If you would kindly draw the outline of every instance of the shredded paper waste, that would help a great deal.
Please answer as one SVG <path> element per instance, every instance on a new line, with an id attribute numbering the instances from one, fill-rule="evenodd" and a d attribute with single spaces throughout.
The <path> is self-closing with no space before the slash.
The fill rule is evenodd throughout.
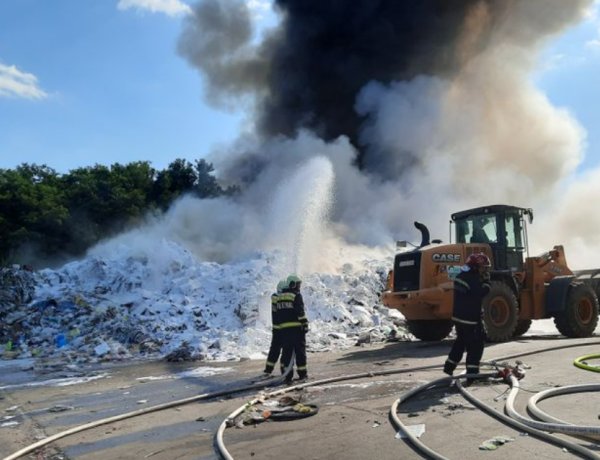
<path id="1" fill-rule="evenodd" d="M 226 264 L 199 261 L 185 248 L 170 241 L 163 241 L 154 255 L 133 256 L 126 252 L 108 257 L 91 256 L 56 269 L 32 270 L 24 265 L 0 268 L 0 358 L 56 357 L 68 362 L 90 362 L 131 359 L 137 357 L 160 357 L 170 361 L 262 359 L 269 346 L 271 336 L 270 297 L 278 281 L 284 274 L 277 264 L 277 254 L 258 253 L 247 260 Z M 302 290 L 311 327 L 307 340 L 308 351 L 328 351 L 407 337 L 400 313 L 382 306 L 379 300 L 390 262 L 386 260 L 343 265 L 337 274 L 315 274 L 306 276 Z"/>

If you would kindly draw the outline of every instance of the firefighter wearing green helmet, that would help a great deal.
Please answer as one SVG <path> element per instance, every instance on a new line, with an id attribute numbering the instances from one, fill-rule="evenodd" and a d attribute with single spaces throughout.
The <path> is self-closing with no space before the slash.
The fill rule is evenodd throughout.
<path id="1" fill-rule="evenodd" d="M 277 285 L 276 292 L 271 295 L 272 338 L 264 371 L 265 377 L 269 377 L 272 373 L 276 364 L 279 359 L 282 348 L 281 332 L 276 323 L 277 320 L 276 315 L 278 297 L 288 285 L 286 280 L 280 280 Z"/>
<path id="2" fill-rule="evenodd" d="M 281 365 L 282 371 L 287 368 L 293 357 L 295 357 L 296 371 L 300 380 L 304 380 L 308 377 L 307 372 L 306 342 L 305 335 L 308 331 L 308 321 L 305 312 L 304 303 L 300 290 L 302 281 L 296 274 L 290 274 L 286 280 L 286 286 L 278 297 L 273 315 L 274 327 L 279 330 L 283 350 L 281 360 Z M 291 383 L 293 376 L 293 371 L 286 376 L 286 383 Z"/>

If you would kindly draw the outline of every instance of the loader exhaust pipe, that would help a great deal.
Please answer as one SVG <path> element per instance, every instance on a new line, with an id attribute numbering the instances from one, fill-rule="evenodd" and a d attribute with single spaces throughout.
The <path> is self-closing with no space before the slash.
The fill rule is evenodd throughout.
<path id="1" fill-rule="evenodd" d="M 423 224 L 419 222 L 415 221 L 414 226 L 419 230 L 420 230 L 422 236 L 422 240 L 420 246 L 418 247 L 423 247 L 429 245 L 430 243 L 430 234 L 428 228 Z"/>

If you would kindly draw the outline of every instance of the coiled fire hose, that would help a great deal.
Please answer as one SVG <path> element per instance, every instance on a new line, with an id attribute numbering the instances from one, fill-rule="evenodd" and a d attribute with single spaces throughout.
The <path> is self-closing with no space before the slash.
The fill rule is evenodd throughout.
<path id="1" fill-rule="evenodd" d="M 411 372 L 423 370 L 427 370 L 439 368 L 439 364 L 430 365 L 408 368 L 384 370 L 345 375 L 300 384 L 281 389 L 264 395 L 265 399 L 271 398 L 289 392 L 299 389 L 342 381 L 379 376 Z M 241 406 L 231 413 L 221 424 L 215 435 L 215 446 L 220 457 L 226 460 L 233 460 L 233 458 L 225 446 L 223 439 L 223 435 L 229 420 L 233 420 L 238 415 L 247 407 L 255 404 L 261 400 L 261 398 L 256 398 Z"/>
<path id="2" fill-rule="evenodd" d="M 511 389 L 506 400 L 505 409 L 508 415 L 521 422 L 536 429 L 566 434 L 572 436 L 596 439 L 600 439 L 600 426 L 591 426 L 575 425 L 556 419 L 557 423 L 542 422 L 530 419 L 520 415 L 514 408 L 514 403 L 519 390 L 519 381 L 513 376 L 509 376 L 510 380 Z M 596 391 L 600 389 L 600 384 L 592 384 L 590 385 L 582 385 L 553 389 L 552 395 L 566 394 L 581 391 Z M 543 397 L 549 397 L 547 393 Z M 539 397 L 534 403 L 538 401 Z"/>
<path id="3" fill-rule="evenodd" d="M 578 453 L 583 457 L 597 460 L 600 459 L 600 455 L 575 443 L 557 437 L 527 425 L 505 415 L 476 398 L 461 385 L 460 379 L 468 378 L 465 373 L 454 377 L 447 377 L 430 382 L 428 382 L 405 393 L 393 403 L 390 409 L 390 417 L 395 425 L 409 441 L 421 454 L 427 458 L 435 460 L 448 460 L 446 457 L 427 446 L 414 435 L 410 431 L 403 423 L 399 417 L 397 412 L 401 403 L 406 401 L 419 393 L 433 388 L 439 386 L 448 385 L 451 380 L 456 380 L 459 390 L 465 399 L 484 412 L 506 424 L 524 432 L 526 432 L 542 440 L 559 446 Z M 493 377 L 496 373 L 490 374 L 478 374 L 468 376 L 470 378 L 483 379 Z"/>
<path id="4" fill-rule="evenodd" d="M 556 388 L 552 388 L 538 393 L 533 396 L 529 399 L 527 408 L 530 413 L 539 419 L 548 422 L 552 422 L 561 426 L 570 425 L 573 429 L 573 433 L 567 431 L 569 430 L 558 429 L 555 431 L 586 439 L 591 439 L 596 440 L 600 439 L 600 426 L 594 426 L 590 427 L 584 426 L 577 426 L 548 415 L 537 407 L 537 403 L 542 400 L 547 398 L 564 394 L 568 394 L 582 392 L 596 391 L 600 390 L 600 384 L 583 384 L 579 385 L 573 385 Z"/>
<path id="5" fill-rule="evenodd" d="M 246 391 L 258 390 L 281 384 L 290 371 L 293 364 L 293 359 L 281 378 L 271 381 L 267 384 L 263 383 L 227 390 L 199 395 L 146 408 L 99 420 L 65 430 L 28 446 L 4 458 L 3 460 L 15 460 L 55 441 L 80 432 L 111 423 L 194 402 Z M 315 385 L 353 379 L 364 378 L 381 375 L 389 375 L 407 372 L 440 368 L 439 364 L 425 366 L 364 373 L 337 377 L 298 385 L 279 390 L 270 395 L 280 394 L 297 389 Z M 583 343 L 564 345 L 521 353 L 498 358 L 490 363 L 494 366 L 497 361 L 506 360 L 538 353 L 583 346 L 600 345 L 599 341 Z M 222 435 L 225 427 L 222 423 L 223 430 L 217 431 L 216 438 L 222 442 Z M 433 382 L 426 385 L 429 389 Z M 226 456 L 230 454 L 224 449 Z M 447 380 L 451 378 L 446 378 L 439 381 Z M 225 457 L 229 459 L 233 457 Z"/>
<path id="6" fill-rule="evenodd" d="M 482 402 L 476 398 L 464 388 L 458 381 L 457 385 L 462 395 L 470 402 L 480 409 L 501 421 L 517 429 L 528 433 L 538 438 L 577 453 L 584 458 L 599 460 L 600 456 L 594 452 L 580 445 L 552 435 L 522 422 L 514 419 L 502 413 L 497 411 L 490 406 Z M 514 376 L 510 376 L 515 380 Z"/>
<path id="7" fill-rule="evenodd" d="M 573 364 L 577 367 L 582 369 L 596 372 L 600 372 L 600 367 L 588 365 L 586 361 L 596 359 L 600 359 L 600 354 L 589 354 L 591 355 L 586 355 L 579 357 L 575 359 Z"/>
<path id="8" fill-rule="evenodd" d="M 199 401 L 246 391 L 260 390 L 283 383 L 286 377 L 292 370 L 294 362 L 292 358 L 290 363 L 281 376 L 281 377 L 268 382 L 254 384 L 232 389 L 202 394 L 141 409 L 77 426 L 72 428 L 55 434 L 30 445 L 4 458 L 3 460 L 15 460 L 55 441 L 77 433 L 104 425 L 147 414 Z"/>
<path id="9" fill-rule="evenodd" d="M 600 455 L 579 445 L 544 432 L 507 416 L 478 400 L 463 388 L 458 379 L 457 385 L 463 396 L 470 402 L 485 412 L 505 423 L 527 432 L 543 440 L 566 448 L 578 453 L 585 458 L 600 459 Z M 389 415 L 396 425 L 403 433 L 412 445 L 426 457 L 438 460 L 447 459 L 424 444 L 403 425 L 397 414 L 397 410 L 400 404 L 420 392 L 448 382 L 454 378 L 462 379 L 465 375 L 453 377 L 447 377 L 424 384 L 407 392 L 392 404 Z M 561 346 L 511 355 L 480 363 L 483 365 L 498 366 L 500 361 L 521 357 L 538 353 L 584 346 L 596 345 L 598 342 L 588 342 Z M 562 387 L 560 388 L 547 390 L 538 394 L 530 402 L 534 407 L 536 402 L 551 396 L 571 392 L 571 387 Z M 585 431 L 585 438 L 595 438 L 595 431 L 599 427 L 592 427 L 591 433 L 587 431 L 587 427 L 575 427 L 574 431 Z M 569 424 L 556 419 L 548 420 L 559 424 L 561 428 Z M 551 417 L 538 410 L 539 418 Z M 577 388 L 581 391 L 593 391 L 585 385 L 586 388 Z M 580 432 L 576 437 L 583 437 Z M 511 376 L 517 383 L 518 389 L 518 380 Z M 549 431 L 562 432 L 557 429 Z"/>
<path id="10" fill-rule="evenodd" d="M 445 458 L 425 445 L 407 430 L 397 415 L 397 408 L 401 402 L 405 401 L 420 392 L 438 385 L 449 383 L 453 379 L 459 379 L 464 376 L 456 376 L 439 379 L 410 390 L 395 401 L 390 410 L 390 416 L 396 425 L 417 448 L 428 457 L 441 460 Z M 412 368 L 397 369 L 348 375 L 306 383 L 286 388 L 264 395 L 265 399 L 298 389 L 341 381 L 355 379 L 432 369 L 442 367 L 438 365 L 431 365 Z M 590 451 L 569 441 L 565 441 L 543 432 L 536 430 L 511 419 L 503 414 L 498 413 L 507 419 L 507 423 L 516 425 L 521 429 L 536 435 L 542 439 L 574 451 L 581 451 L 584 457 L 600 460 L 600 456 L 589 456 Z M 260 402 L 263 398 L 255 398 L 233 411 L 220 425 L 215 436 L 215 446 L 218 454 L 225 460 L 234 460 L 224 444 L 223 436 L 228 422 L 236 417 L 248 407 Z M 520 353 L 498 358 L 492 361 L 483 363 L 493 367 L 497 366 L 497 362 L 538 353 L 576 347 L 600 344 L 600 342 L 588 342 L 590 343 L 564 345 L 540 350 Z M 479 374 L 475 377 L 485 378 L 497 375 L 493 374 Z M 492 407 L 486 407 L 490 411 L 497 413 Z"/>

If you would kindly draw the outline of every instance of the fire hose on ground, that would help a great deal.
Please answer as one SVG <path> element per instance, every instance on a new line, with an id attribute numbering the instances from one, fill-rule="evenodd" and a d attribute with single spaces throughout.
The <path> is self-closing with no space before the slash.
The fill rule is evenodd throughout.
<path id="1" fill-rule="evenodd" d="M 287 375 L 292 372 L 293 360 L 292 360 L 281 376 L 273 381 L 257 383 L 232 389 L 202 394 L 145 408 L 111 417 L 106 418 L 85 424 L 76 426 L 70 429 L 52 435 L 26 447 L 4 458 L 3 460 L 15 460 L 24 456 L 55 441 L 71 435 L 104 425 L 171 408 L 195 402 L 252 390 L 260 390 L 283 383 Z"/>
<path id="2" fill-rule="evenodd" d="M 466 399 L 477 407 L 501 421 L 515 428 L 528 433 L 538 438 L 558 446 L 560 446 L 577 453 L 582 457 L 596 460 L 600 459 L 600 455 L 578 444 L 562 439 L 526 424 L 512 418 L 494 409 L 476 398 L 464 388 L 458 381 L 457 385 L 462 394 Z"/>
<path id="3" fill-rule="evenodd" d="M 588 365 L 586 361 L 594 359 L 600 359 L 600 354 L 589 354 L 591 355 L 586 355 L 579 357 L 575 359 L 573 364 L 577 367 L 582 369 L 596 372 L 600 372 L 600 367 Z"/>
<path id="4" fill-rule="evenodd" d="M 413 446 L 428 458 L 439 460 L 446 459 L 442 455 L 428 447 L 409 431 L 397 415 L 397 410 L 400 404 L 416 394 L 439 385 L 448 383 L 451 379 L 457 379 L 457 385 L 462 395 L 470 402 L 485 412 L 513 427 L 529 433 L 541 439 L 578 453 L 585 458 L 600 459 L 600 455 L 582 446 L 556 437 L 545 432 L 566 434 L 578 438 L 595 440 L 600 439 L 600 426 L 591 426 L 575 425 L 550 416 L 537 408 L 536 403 L 544 399 L 557 395 L 600 390 L 600 384 L 577 385 L 554 388 L 537 393 L 528 402 L 528 410 L 535 416 L 544 422 L 529 419 L 518 414 L 514 407 L 514 402 L 519 389 L 518 379 L 513 375 L 509 375 L 508 379 L 511 389 L 505 405 L 505 410 L 509 417 L 499 412 L 477 399 L 462 386 L 459 379 L 466 378 L 465 374 L 455 377 L 449 377 L 430 382 L 407 392 L 392 404 L 390 411 L 390 416 L 392 420 Z M 482 363 L 492 366 L 497 366 L 499 361 L 523 356 L 538 352 L 525 352 Z M 552 348 L 542 351 L 548 351 L 580 346 L 593 345 L 594 343 L 576 344 Z M 479 374 L 476 378 L 488 378 L 495 374 Z M 589 359 L 600 355 L 588 355 L 579 359 Z"/>
<path id="5" fill-rule="evenodd" d="M 413 368 L 395 369 L 383 371 L 369 372 L 336 377 L 302 384 L 275 391 L 264 396 L 265 399 L 298 389 L 341 381 L 378 376 L 432 369 L 442 367 L 438 365 L 432 365 Z M 398 417 L 394 408 L 398 406 L 401 400 L 404 401 L 422 391 L 442 383 L 448 383 L 453 379 L 460 379 L 462 376 L 444 378 L 430 382 L 409 391 L 405 395 L 395 402 L 390 411 L 390 416 L 411 442 L 423 453 L 430 458 L 439 459 L 445 458 L 426 446 L 407 430 L 400 428 L 403 424 Z M 524 431 L 537 432 L 539 438 L 574 451 L 580 451 L 585 457 L 600 460 L 600 456 L 595 455 L 589 450 L 568 441 L 564 441 L 546 433 L 528 427 L 501 414 L 499 414 L 507 419 L 507 423 L 517 426 Z M 234 460 L 223 442 L 223 435 L 229 421 L 235 418 L 246 408 L 259 402 L 262 398 L 256 398 L 241 406 L 231 413 L 221 424 L 215 436 L 215 445 L 219 455 L 226 460 Z M 541 350 L 520 353 L 498 358 L 490 362 L 481 363 L 495 367 L 497 362 L 538 353 L 569 348 L 600 344 L 600 342 L 589 342 L 591 343 L 562 345 Z M 481 378 L 489 377 L 497 374 L 477 374 Z M 491 407 L 489 410 L 496 412 Z"/>
<path id="6" fill-rule="evenodd" d="M 293 360 L 280 378 L 266 383 L 255 384 L 217 392 L 207 393 L 138 410 L 80 425 L 55 434 L 28 446 L 4 458 L 3 460 L 15 460 L 55 441 L 80 432 L 104 425 L 171 408 L 195 402 L 247 391 L 260 390 L 283 383 L 285 376 L 292 370 Z M 434 369 L 440 368 L 442 366 L 435 364 L 408 368 L 367 372 L 336 377 L 287 387 L 268 394 L 268 398 L 274 396 L 298 389 L 323 384 L 355 379 Z M 220 426 L 215 436 L 216 446 L 224 459 L 233 459 L 224 445 L 222 437 L 226 426 L 226 421 L 241 412 L 249 404 L 246 403 L 231 414 Z M 501 360 L 506 360 L 538 353 L 563 349 L 600 344 L 600 342 L 587 342 L 589 343 L 564 345 L 535 351 L 521 353 L 496 359 L 492 364 Z M 433 381 L 420 387 L 420 391 L 432 387 Z M 408 393 L 412 395 L 418 393 L 415 389 Z M 449 377 L 437 381 L 449 381 Z M 256 403 L 258 399 L 250 401 Z"/>
<path id="7" fill-rule="evenodd" d="M 536 405 L 537 402 L 552 396 L 581 392 L 600 391 L 600 384 L 592 384 L 576 385 L 554 388 L 540 392 L 529 399 L 528 408 L 532 414 L 545 421 L 538 421 L 530 419 L 519 414 L 514 408 L 514 403 L 519 390 L 519 384 L 518 379 L 511 375 L 510 380 L 511 389 L 506 400 L 505 409 L 508 415 L 524 424 L 540 430 L 565 434 L 576 437 L 595 440 L 600 439 L 600 426 L 579 425 L 575 425 L 550 416 L 538 409 Z"/>
<path id="8" fill-rule="evenodd" d="M 439 386 L 446 385 L 454 379 L 463 397 L 484 412 L 514 428 L 530 434 L 542 440 L 580 454 L 583 458 L 600 459 L 600 455 L 578 444 L 554 436 L 543 431 L 561 432 L 557 427 L 546 424 L 542 426 L 533 426 L 521 417 L 515 420 L 516 413 L 513 409 L 510 417 L 501 413 L 476 398 L 461 385 L 460 379 L 468 378 L 465 373 L 457 376 L 444 378 L 433 381 L 412 389 L 404 394 L 391 405 L 390 412 L 390 418 L 396 426 L 415 448 L 427 458 L 438 460 L 448 460 L 443 455 L 430 448 L 411 433 L 407 426 L 403 424 L 397 413 L 401 403 L 406 401 L 421 392 Z M 480 374 L 468 376 L 470 378 L 482 379 L 494 377 L 496 373 L 491 374 Z M 586 427 L 582 428 L 577 427 L 579 431 L 587 433 Z M 510 376 L 513 381 L 518 382 L 514 376 Z"/>
<path id="9" fill-rule="evenodd" d="M 266 399 L 296 390 L 313 386 L 322 385 L 342 381 L 388 375 L 440 368 L 440 365 L 431 365 L 408 368 L 376 371 L 353 374 L 339 376 L 296 385 L 274 391 L 265 395 Z M 233 458 L 225 446 L 223 439 L 223 435 L 227 425 L 228 421 L 233 419 L 243 411 L 246 407 L 251 406 L 260 401 L 260 398 L 256 398 L 238 408 L 230 414 L 220 425 L 215 436 L 215 444 L 219 455 L 226 460 L 233 460 Z"/>
<path id="10" fill-rule="evenodd" d="M 562 394 L 566 394 L 574 392 L 585 391 L 591 391 L 590 387 L 594 387 L 593 390 L 597 391 L 599 385 L 593 384 L 591 385 L 580 385 L 568 386 L 546 390 L 538 393 L 529 399 L 528 404 L 528 411 L 541 420 L 563 424 L 567 424 L 568 423 L 551 416 L 540 410 L 537 406 L 537 402 L 550 397 Z M 598 439 L 595 436 L 594 439 Z"/>

